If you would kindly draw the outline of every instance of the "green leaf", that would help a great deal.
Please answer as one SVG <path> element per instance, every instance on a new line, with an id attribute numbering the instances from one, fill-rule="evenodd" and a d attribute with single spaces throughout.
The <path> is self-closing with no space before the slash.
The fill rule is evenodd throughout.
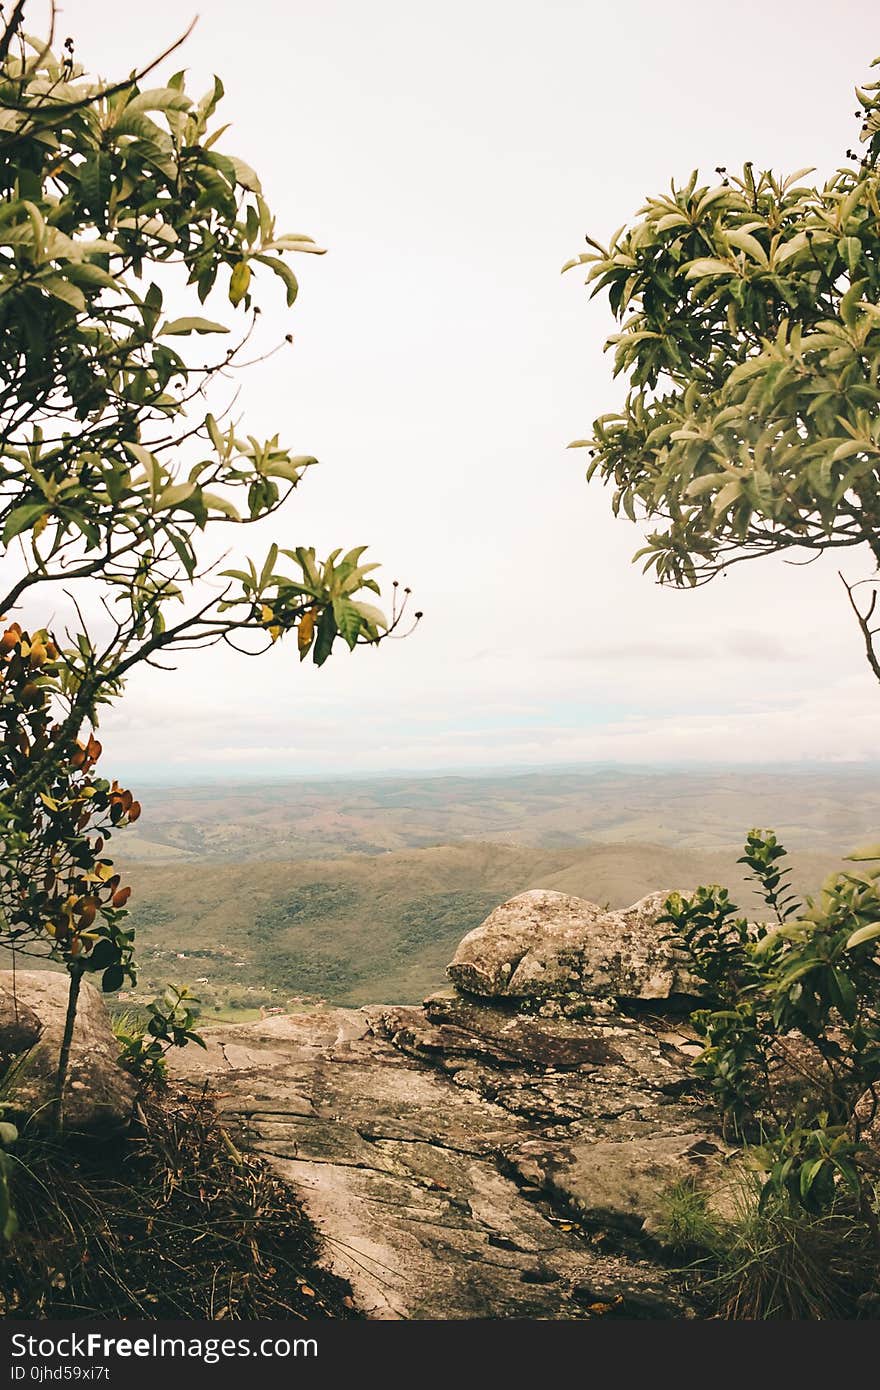
<path id="1" fill-rule="evenodd" d="M 103 938 L 98 940 L 86 960 L 90 969 L 96 971 L 107 968 L 118 963 L 119 952 L 117 947 L 109 939 Z"/>
<path id="2" fill-rule="evenodd" d="M 202 501 L 208 510 L 216 510 L 222 512 L 230 519 L 237 522 L 241 522 L 241 516 L 237 508 L 225 498 L 213 493 L 202 491 L 201 496 Z"/>
<path id="3" fill-rule="evenodd" d="M 334 598 L 332 605 L 333 615 L 340 634 L 346 642 L 350 649 L 353 649 L 362 626 L 362 616 L 353 602 L 346 598 Z"/>
<path id="4" fill-rule="evenodd" d="M 59 274 L 42 274 L 36 279 L 36 283 L 54 297 L 80 312 L 86 309 L 86 300 L 81 290 Z"/>
<path id="5" fill-rule="evenodd" d="M 803 1199 L 807 1197 L 815 1180 L 827 1162 L 824 1158 L 817 1158 L 803 1165 L 800 1174 L 800 1194 Z"/>
<path id="6" fill-rule="evenodd" d="M 318 623 L 316 636 L 313 651 L 313 659 L 316 666 L 321 666 L 331 654 L 333 643 L 337 634 L 337 626 L 332 607 L 327 606 L 322 612 Z"/>
<path id="7" fill-rule="evenodd" d="M 866 925 L 854 932 L 847 940 L 846 945 L 847 950 L 853 949 L 870 941 L 880 938 L 880 923 Z"/>
<path id="8" fill-rule="evenodd" d="M 844 857 L 847 861 L 854 862 L 858 862 L 880 860 L 880 844 L 874 844 L 854 851 Z"/>
<path id="9" fill-rule="evenodd" d="M 296 299 L 298 292 L 298 282 L 293 272 L 287 264 L 279 258 L 259 254 L 254 259 L 267 266 L 278 276 L 282 279 L 286 287 L 286 300 L 288 307 L 292 306 Z"/>
<path id="10" fill-rule="evenodd" d="M 116 992 L 123 985 L 125 978 L 125 971 L 121 965 L 117 964 L 111 966 L 104 971 L 101 982 L 101 988 L 104 993 Z"/>
<path id="11" fill-rule="evenodd" d="M 104 152 L 98 149 L 82 165 L 80 171 L 80 189 L 83 200 L 94 216 L 103 220 L 111 194 L 112 187 L 110 157 Z"/>
<path id="12" fill-rule="evenodd" d="M 167 111 L 188 111 L 192 105 L 191 99 L 182 92 L 170 87 L 150 89 L 135 96 L 127 103 L 124 109 L 127 114 L 152 110 Z"/>
<path id="13" fill-rule="evenodd" d="M 356 599 L 353 605 L 357 610 L 366 623 L 379 630 L 387 629 L 388 625 L 384 612 L 376 606 Z"/>
<path id="14" fill-rule="evenodd" d="M 230 155 L 230 161 L 234 169 L 236 181 L 240 186 L 252 192 L 258 193 L 262 192 L 259 178 L 253 169 L 245 161 Z"/>
<path id="15" fill-rule="evenodd" d="M 183 317 L 165 323 L 159 331 L 159 336 L 174 336 L 194 333 L 199 334 L 226 333 L 230 331 L 227 326 L 199 317 Z"/>
<path id="16" fill-rule="evenodd" d="M 34 503 L 21 506 L 12 511 L 6 521 L 3 532 L 3 542 L 6 546 L 14 537 L 31 528 L 40 517 L 46 514 L 47 508 L 45 503 Z"/>
<path id="17" fill-rule="evenodd" d="M 172 485 L 164 490 L 156 499 L 155 510 L 160 511 L 174 507 L 188 500 L 196 490 L 196 485 L 192 482 L 188 481 Z"/>
<path id="18" fill-rule="evenodd" d="M 692 279 L 720 275 L 729 276 L 737 274 L 735 265 L 715 258 L 700 258 L 689 263 L 685 271 L 687 279 Z"/>

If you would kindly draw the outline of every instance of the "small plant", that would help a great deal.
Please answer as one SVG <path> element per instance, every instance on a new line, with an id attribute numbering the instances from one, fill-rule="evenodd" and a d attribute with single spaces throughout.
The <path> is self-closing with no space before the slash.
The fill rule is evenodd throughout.
<path id="1" fill-rule="evenodd" d="M 761 1204 L 781 1212 L 786 1205 L 818 1217 L 831 1211 L 848 1189 L 874 1244 L 880 1246 L 880 1235 L 874 1190 L 865 1166 L 864 1133 L 876 1117 L 880 1091 L 880 966 L 876 957 L 880 931 L 880 869 L 831 875 L 818 898 L 801 906 L 788 886 L 788 870 L 780 867 L 785 851 L 771 832 L 750 831 L 743 857 L 776 921 L 750 925 L 721 887 L 700 888 L 690 900 L 675 893 L 665 903 L 671 943 L 688 955 L 692 972 L 701 981 L 704 1005 L 691 1016 L 705 1043 L 694 1070 L 707 1081 L 727 1124 L 748 1142 L 747 1159 L 763 1176 Z M 850 861 L 880 862 L 880 845 L 850 854 Z"/>
<path id="2" fill-rule="evenodd" d="M 163 1083 L 167 1077 L 166 1053 L 173 1047 L 182 1047 L 193 1041 L 204 1049 L 205 1043 L 200 1034 L 193 1029 L 198 1017 L 198 1001 L 190 995 L 187 988 L 171 985 L 147 1007 L 148 1019 L 142 1024 L 134 1014 L 124 1015 L 115 1021 L 114 1030 L 120 1049 L 119 1060 L 121 1065 L 144 1081 Z"/>

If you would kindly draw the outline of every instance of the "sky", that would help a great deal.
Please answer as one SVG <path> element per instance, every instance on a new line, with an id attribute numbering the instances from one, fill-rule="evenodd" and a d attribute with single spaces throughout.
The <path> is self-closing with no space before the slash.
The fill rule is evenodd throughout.
<path id="1" fill-rule="evenodd" d="M 318 672 L 283 644 L 256 662 L 225 652 L 180 657 L 175 673 L 139 672 L 102 728 L 107 768 L 131 781 L 602 762 L 865 760 L 880 755 L 880 700 L 832 561 L 801 568 L 774 559 L 739 566 L 696 593 L 661 589 L 630 563 L 642 532 L 611 514 L 609 493 L 583 479 L 584 454 L 565 447 L 622 398 L 602 346 L 613 326 L 605 302 L 589 299 L 579 272 L 559 273 L 589 233 L 602 241 L 672 178 L 742 163 L 830 172 L 857 135 L 852 90 L 880 49 L 880 13 L 869 0 L 840 0 L 830 25 L 827 0 L 747 0 L 716 14 L 693 0 L 607 5 L 524 0 L 319 0 L 202 0 L 195 31 L 165 73 L 185 65 L 198 92 L 219 72 L 228 92 L 217 116 L 232 123 L 223 144 L 256 167 L 281 229 L 311 234 L 329 254 L 299 259 L 300 298 L 290 312 L 267 284 L 262 331 L 294 335 L 294 346 L 248 373 L 237 404 L 247 433 L 274 434 L 320 460 L 283 513 L 248 533 L 249 548 L 312 543 L 319 551 L 368 543 L 383 579 L 409 585 L 425 617 L 412 638 L 337 656 Z M 163 49 L 195 15 L 195 0 L 120 7 L 117 0 L 66 0 L 59 26 L 76 37 L 78 60 L 111 79 Z M 848 578 L 870 574 L 869 557 L 848 555 Z"/>

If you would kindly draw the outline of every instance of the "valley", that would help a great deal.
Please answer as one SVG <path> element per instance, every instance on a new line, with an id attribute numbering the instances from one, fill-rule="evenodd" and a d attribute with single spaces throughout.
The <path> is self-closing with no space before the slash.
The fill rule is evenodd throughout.
<path id="1" fill-rule="evenodd" d="M 291 1007 L 317 996 L 344 1005 L 415 1002 L 444 984 L 445 966 L 460 938 L 504 899 L 532 887 L 549 888 L 620 907 L 660 887 L 692 888 L 701 882 L 727 882 L 748 912 L 760 907 L 736 864 L 743 833 L 755 820 L 775 828 L 789 849 L 799 891 L 812 892 L 848 850 L 874 837 L 880 818 L 878 780 L 870 770 L 745 772 L 591 769 L 484 777 L 387 778 L 356 782 L 290 782 L 256 786 L 146 789 L 143 821 L 117 841 L 117 857 L 133 887 L 132 922 L 138 932 L 141 979 L 137 999 L 171 981 L 188 984 L 202 1000 L 206 1018 L 253 1017 L 261 1007 Z"/>

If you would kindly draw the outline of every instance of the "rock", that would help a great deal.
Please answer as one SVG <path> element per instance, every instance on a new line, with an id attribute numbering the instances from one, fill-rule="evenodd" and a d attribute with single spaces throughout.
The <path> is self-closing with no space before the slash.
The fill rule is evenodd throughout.
<path id="1" fill-rule="evenodd" d="M 584 1089 L 597 1066 L 626 1071 L 623 1059 L 611 1061 L 597 1039 L 585 1038 L 578 1071 L 569 1022 L 541 1023 L 538 1032 L 509 1030 L 510 1016 L 492 1021 L 491 1010 L 458 1015 L 454 1024 L 429 1021 L 421 1009 L 377 1008 L 356 1011 L 326 1008 L 303 1016 L 206 1028 L 207 1051 L 186 1049 L 171 1058 L 173 1070 L 200 1091 L 206 1080 L 213 1083 L 227 1122 L 237 1122 L 239 1141 L 268 1160 L 282 1178 L 294 1186 L 325 1243 L 325 1262 L 351 1284 L 360 1310 L 372 1319 L 587 1319 L 610 1307 L 620 1316 L 674 1318 L 693 1315 L 693 1308 L 676 1275 L 645 1256 L 599 1250 L 573 1223 L 558 1216 L 549 1203 L 545 1177 L 523 1194 L 509 1158 L 539 1132 L 502 1086 L 495 1102 L 484 1088 L 461 1083 L 469 1065 L 487 1077 L 505 1078 L 513 1092 L 525 1079 Z M 568 1070 L 543 1066 L 554 1028 L 563 1025 L 560 1040 Z M 401 1045 L 404 1035 L 425 1047 L 417 1057 Z M 494 1030 L 490 1039 L 474 1031 L 483 1023 Z M 440 1034 L 435 1051 L 426 1040 Z"/>
<path id="2" fill-rule="evenodd" d="M 423 1006 L 374 1006 L 355 1011 L 329 1008 L 209 1031 L 207 1051 L 176 1056 L 172 1065 L 196 1087 L 213 1080 L 226 1113 L 238 1123 L 241 1140 L 267 1159 L 297 1190 L 326 1244 L 326 1260 L 353 1287 L 361 1310 L 370 1318 L 588 1318 L 599 1316 L 679 1318 L 696 1315 L 692 1289 L 656 1259 L 666 1190 L 681 1182 L 700 1189 L 716 1211 L 730 1182 L 729 1152 L 691 1068 L 696 1035 L 684 1019 L 669 1020 L 697 991 L 658 923 L 667 894 L 658 892 L 627 909 L 613 912 L 581 899 L 541 889 L 512 898 L 462 941 L 448 970 L 457 991 L 430 997 Z"/>
<path id="3" fill-rule="evenodd" d="M 680 1183 L 703 1193 L 709 1210 L 722 1219 L 734 1211 L 738 1186 L 738 1167 L 728 1161 L 732 1151 L 715 1135 L 705 1132 L 659 1133 L 652 1127 L 645 1127 L 642 1133 L 626 1139 L 579 1141 L 555 1146 L 531 1139 L 509 1156 L 518 1179 L 528 1184 L 539 1182 L 563 1205 L 592 1226 L 607 1230 L 658 1235 L 662 1228 L 666 1194 Z"/>
<path id="4" fill-rule="evenodd" d="M 463 938 L 446 972 L 456 986 L 472 995 L 516 1001 L 560 1000 L 563 1012 L 574 1011 L 584 999 L 601 1000 L 669 1001 L 693 996 L 697 988 L 679 957 L 663 939 L 668 927 L 658 924 L 668 892 L 655 892 L 627 909 L 610 911 L 586 900 L 549 890 L 532 890 L 511 899 L 493 911 L 482 924 Z"/>
<path id="5" fill-rule="evenodd" d="M 85 978 L 81 986 L 65 1096 L 65 1128 L 70 1132 L 93 1134 L 115 1132 L 129 1124 L 136 1094 L 136 1081 L 117 1065 L 118 1050 L 102 994 Z M 18 1057 L 6 1075 L 4 1100 L 25 1128 L 47 1129 L 51 1123 L 58 1059 L 67 1006 L 68 975 L 53 971 L 17 971 L 16 988 L 19 1001 L 41 1023 L 38 1040 Z M 0 990 L 7 994 L 11 987 L 11 972 L 0 972 Z"/>
<path id="6" fill-rule="evenodd" d="M 0 986 L 0 1066 L 33 1045 L 39 1038 L 42 1031 L 42 1025 L 38 1016 L 23 1000 L 20 987 L 15 990 Z"/>

